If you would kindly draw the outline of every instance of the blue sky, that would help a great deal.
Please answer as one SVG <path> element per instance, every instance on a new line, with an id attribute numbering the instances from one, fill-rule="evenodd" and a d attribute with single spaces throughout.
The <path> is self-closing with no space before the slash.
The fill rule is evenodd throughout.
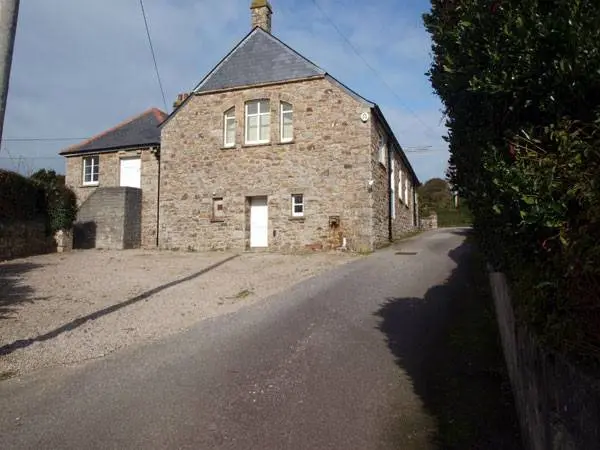
<path id="1" fill-rule="evenodd" d="M 4 140 L 0 153 L 0 167 L 27 172 L 46 166 L 64 173 L 64 162 L 57 152 L 77 141 L 14 141 L 21 138 L 87 138 L 151 107 L 164 108 L 154 71 L 138 0 L 26 0 L 21 5 L 4 130 Z M 421 180 L 443 176 L 448 159 L 447 146 L 441 137 L 447 133 L 442 120 L 441 105 L 425 76 L 430 60 L 430 43 L 420 16 L 430 7 L 427 0 L 316 0 L 326 14 L 332 19 L 362 56 L 386 82 L 381 80 L 350 47 L 311 0 L 270 0 L 274 10 L 273 34 L 363 96 L 379 104 L 404 148 L 428 146 L 430 151 L 407 154 Z M 144 0 L 169 109 L 178 93 L 191 90 L 250 30 L 250 0 Z"/>

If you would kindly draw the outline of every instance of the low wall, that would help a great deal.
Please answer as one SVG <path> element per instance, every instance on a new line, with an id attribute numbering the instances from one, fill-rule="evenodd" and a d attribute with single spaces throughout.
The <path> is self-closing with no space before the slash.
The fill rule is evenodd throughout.
<path id="1" fill-rule="evenodd" d="M 584 374 L 558 354 L 546 350 L 539 345 L 527 328 L 516 321 L 506 278 L 502 273 L 490 273 L 490 279 L 504 352 L 523 436 L 528 450 L 597 450 L 600 446 L 600 385 L 599 381 Z"/>
<path id="2" fill-rule="evenodd" d="M 52 236 L 47 236 L 45 223 L 42 221 L 29 221 L 25 222 L 17 222 L 8 224 L 4 223 L 0 223 L 0 261 L 9 259 L 53 252 L 56 251 L 56 245 Z"/>
<path id="3" fill-rule="evenodd" d="M 436 213 L 434 213 L 430 215 L 425 217 L 422 217 L 420 221 L 421 225 L 420 224 L 421 229 L 427 230 L 432 229 L 437 229 L 438 227 L 438 217 Z"/>
<path id="4" fill-rule="evenodd" d="M 80 207 L 77 216 L 77 220 L 74 225 L 74 231 L 73 244 L 74 248 L 84 249 L 89 248 L 118 249 L 139 248 L 141 244 L 141 217 L 142 195 L 141 189 L 126 187 L 107 187 L 105 188 L 97 188 L 85 201 Z"/>

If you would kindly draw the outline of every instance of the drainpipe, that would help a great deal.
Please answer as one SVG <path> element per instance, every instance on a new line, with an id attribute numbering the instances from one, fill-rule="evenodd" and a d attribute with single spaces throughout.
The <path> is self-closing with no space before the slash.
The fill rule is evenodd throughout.
<path id="1" fill-rule="evenodd" d="M 159 248 L 159 238 L 160 204 L 160 193 L 161 171 L 160 148 L 154 148 L 155 153 L 154 154 L 157 160 L 158 167 L 157 186 L 157 195 L 156 199 L 157 201 L 156 222 L 157 226 L 156 239 L 156 247 Z"/>

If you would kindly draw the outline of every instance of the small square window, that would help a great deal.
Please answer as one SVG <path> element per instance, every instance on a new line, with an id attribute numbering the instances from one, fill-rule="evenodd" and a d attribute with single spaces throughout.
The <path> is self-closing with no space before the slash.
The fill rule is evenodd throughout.
<path id="1" fill-rule="evenodd" d="M 223 198 L 213 198 L 212 204 L 213 206 L 213 220 L 218 221 L 224 220 L 225 214 L 224 216 L 224 211 Z"/>
<path id="2" fill-rule="evenodd" d="M 292 216 L 295 217 L 303 217 L 304 215 L 304 204 L 303 195 L 301 194 L 293 194 L 292 197 Z"/>

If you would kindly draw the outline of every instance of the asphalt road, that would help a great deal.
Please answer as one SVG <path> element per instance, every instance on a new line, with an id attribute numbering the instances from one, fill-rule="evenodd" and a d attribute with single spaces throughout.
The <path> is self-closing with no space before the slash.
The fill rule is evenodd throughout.
<path id="1" fill-rule="evenodd" d="M 23 378 L 0 381 L 0 447 L 7 449 L 356 449 L 433 449 L 432 439 L 437 422 L 416 390 L 421 363 L 432 349 L 447 314 L 449 302 L 441 294 L 428 299 L 427 314 L 411 315 L 411 310 L 421 307 L 429 291 L 443 284 L 468 251 L 461 229 L 429 232 L 299 284 L 274 297 L 230 315 L 204 321 L 184 333 L 72 367 L 45 370 Z"/>

